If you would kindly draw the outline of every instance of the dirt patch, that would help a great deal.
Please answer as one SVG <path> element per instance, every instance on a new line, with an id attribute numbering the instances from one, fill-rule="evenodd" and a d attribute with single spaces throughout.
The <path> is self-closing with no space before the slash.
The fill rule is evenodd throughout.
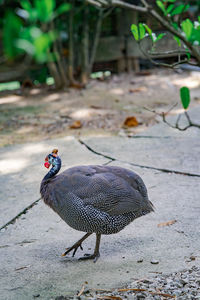
<path id="1" fill-rule="evenodd" d="M 159 112 L 168 110 L 176 101 L 180 104 L 171 112 L 173 114 L 180 113 L 181 107 L 179 96 L 179 87 L 186 85 L 191 89 L 191 96 L 192 100 L 191 107 L 200 104 L 200 73 L 194 72 L 186 72 L 178 73 L 172 70 L 161 70 L 152 71 L 142 75 L 129 74 L 115 75 L 102 81 L 96 80 L 91 80 L 86 89 L 81 90 L 71 89 L 60 92 L 54 91 L 48 87 L 36 88 L 28 90 L 17 90 L 13 92 L 2 92 L 0 95 L 0 146 L 31 141 L 35 141 L 71 135 L 129 135 L 135 134 L 140 132 L 160 121 L 154 114 L 144 109 L 144 107 L 157 110 Z M 127 117 L 134 117 L 136 121 L 131 123 L 133 127 L 125 126 Z"/>

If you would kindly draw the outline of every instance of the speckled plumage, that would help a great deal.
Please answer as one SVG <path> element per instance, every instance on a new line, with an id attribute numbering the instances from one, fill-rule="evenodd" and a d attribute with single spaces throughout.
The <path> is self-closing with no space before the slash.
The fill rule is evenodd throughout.
<path id="1" fill-rule="evenodd" d="M 77 230 L 90 233 L 105 234 L 110 234 L 117 233 L 135 219 L 153 211 L 153 205 L 148 199 L 147 190 L 141 178 L 135 173 L 129 170 L 119 167 L 91 165 L 89 166 L 80 166 L 71 168 L 63 172 L 59 175 L 49 178 L 48 176 L 44 178 L 41 184 L 41 194 L 44 202 L 52 208 L 68 225 Z"/>

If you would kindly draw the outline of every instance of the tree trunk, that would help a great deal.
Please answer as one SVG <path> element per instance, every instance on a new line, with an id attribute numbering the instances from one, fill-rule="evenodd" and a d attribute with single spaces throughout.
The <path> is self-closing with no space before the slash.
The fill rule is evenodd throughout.
<path id="1" fill-rule="evenodd" d="M 62 56 L 61 52 L 62 50 L 63 49 L 58 49 L 57 41 L 56 39 L 53 43 L 53 50 L 56 58 L 57 64 L 57 68 L 60 75 L 60 88 L 65 87 L 63 86 L 68 86 L 68 81 L 66 76 L 66 72 L 64 68 L 63 64 L 61 60 L 61 54 Z M 55 29 L 53 21 L 50 24 L 50 28 L 54 31 Z M 62 46 L 60 47 L 62 48 Z"/>
<path id="2" fill-rule="evenodd" d="M 103 16 L 103 10 L 100 10 L 99 12 L 98 19 L 96 24 L 95 37 L 94 35 L 93 46 L 91 52 L 90 60 L 88 69 L 88 73 L 91 74 L 93 66 L 95 60 L 96 50 L 99 42 L 100 34 L 101 36 L 101 31 Z"/>
<path id="3" fill-rule="evenodd" d="M 81 53 L 82 58 L 81 75 L 81 83 L 84 85 L 86 85 L 88 81 L 89 74 L 88 70 L 89 72 L 89 26 L 88 22 L 89 16 L 89 8 L 87 3 L 83 12 L 83 25 L 82 34 Z"/>
<path id="4" fill-rule="evenodd" d="M 62 81 L 59 73 L 55 62 L 49 61 L 48 63 L 47 61 L 47 66 L 51 75 L 53 78 L 55 83 L 55 87 L 56 89 L 60 89 L 62 86 Z"/>
<path id="5" fill-rule="evenodd" d="M 74 79 L 74 44 L 74 0 L 71 0 L 71 8 L 69 12 L 69 47 L 68 67 L 68 76 L 70 84 L 74 84 L 75 80 Z"/>
<path id="6" fill-rule="evenodd" d="M 50 74 L 53 78 L 54 79 L 55 87 L 56 89 L 60 89 L 62 86 L 62 81 L 59 73 L 57 67 L 56 63 L 50 59 L 47 62 L 47 66 L 49 70 Z M 43 32 L 47 32 L 48 28 L 47 24 L 42 24 L 42 28 Z M 50 56 L 51 55 L 50 50 L 49 48 L 46 54 Z"/>

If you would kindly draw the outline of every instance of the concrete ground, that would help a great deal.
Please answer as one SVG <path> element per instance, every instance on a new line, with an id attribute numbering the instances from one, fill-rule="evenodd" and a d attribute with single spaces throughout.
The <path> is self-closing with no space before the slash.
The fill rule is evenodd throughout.
<path id="1" fill-rule="evenodd" d="M 164 124 L 159 124 L 140 135 L 130 138 L 120 137 L 84 138 L 80 141 L 72 137 L 2 148 L 0 154 L 1 189 L 0 194 L 0 225 L 1 229 L 0 242 L 0 299 L 6 300 L 45 299 L 54 299 L 58 296 L 64 295 L 73 296 L 81 289 L 82 285 L 86 285 L 90 288 L 99 289 L 121 287 L 126 283 L 141 278 L 148 278 L 157 272 L 167 273 L 184 269 L 194 265 L 200 265 L 200 203 L 200 161 L 199 157 L 200 141 L 200 130 L 196 128 L 191 128 L 184 132 L 177 131 Z M 121 166 L 135 171 L 143 178 L 148 190 L 150 198 L 156 208 L 156 212 L 140 218 L 135 221 L 118 234 L 102 237 L 101 248 L 101 256 L 95 265 L 92 261 L 80 261 L 76 259 L 83 254 L 79 250 L 75 258 L 60 256 L 65 249 L 84 234 L 74 230 L 67 225 L 49 208 L 40 199 L 39 190 L 40 182 L 46 171 L 43 165 L 45 156 L 57 146 L 63 163 L 62 169 L 81 164 L 105 164 Z M 82 244 L 85 252 L 93 252 L 96 237 L 92 236 Z M 194 121 L 200 122 L 200 107 L 190 112 Z M 176 219 L 173 225 L 160 227 L 156 225 Z M 156 260 L 158 264 L 151 264 L 152 260 Z M 137 260 L 143 260 L 140 264 Z"/>

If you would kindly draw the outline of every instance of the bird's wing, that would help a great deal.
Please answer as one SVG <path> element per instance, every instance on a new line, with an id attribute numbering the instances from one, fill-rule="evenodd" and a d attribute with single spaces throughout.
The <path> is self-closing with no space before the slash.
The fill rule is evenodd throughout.
<path id="1" fill-rule="evenodd" d="M 141 178 L 135 173 L 123 168 L 103 166 L 82 166 L 69 169 L 58 176 L 57 177 L 57 189 L 59 189 L 59 195 L 61 190 L 65 193 L 71 192 L 83 200 L 84 205 L 91 205 L 95 208 L 108 213 L 111 215 L 117 215 L 129 212 L 137 212 L 143 209 L 145 204 L 148 200 L 146 188 Z"/>

